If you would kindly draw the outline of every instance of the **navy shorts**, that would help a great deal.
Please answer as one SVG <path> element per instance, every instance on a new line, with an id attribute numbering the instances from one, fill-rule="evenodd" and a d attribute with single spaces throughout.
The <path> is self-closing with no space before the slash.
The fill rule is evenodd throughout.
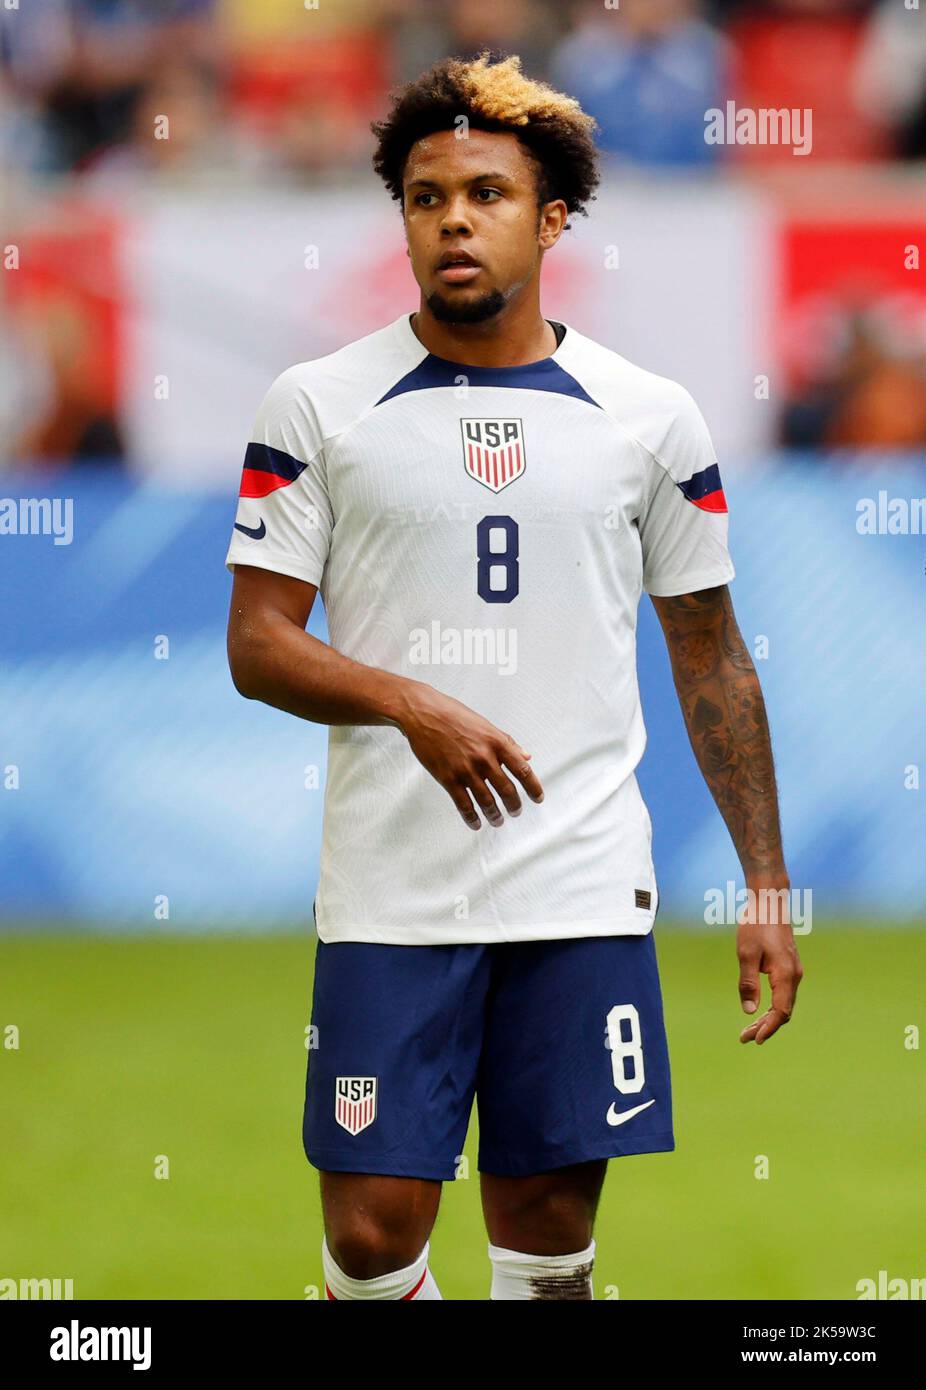
<path id="1" fill-rule="evenodd" d="M 344 942 L 318 943 L 303 1128 L 304 1150 L 317 1169 L 449 1180 L 456 1176 L 475 1095 L 479 1122 L 478 1169 L 497 1175 L 524 1176 L 590 1160 L 674 1149 L 669 1062 L 653 932 L 639 936 L 592 937 L 509 943 L 402 946 Z"/>

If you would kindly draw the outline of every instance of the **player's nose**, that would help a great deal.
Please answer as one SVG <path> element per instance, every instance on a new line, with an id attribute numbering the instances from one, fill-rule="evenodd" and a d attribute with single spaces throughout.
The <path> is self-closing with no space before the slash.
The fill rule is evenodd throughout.
<path id="1" fill-rule="evenodd" d="M 472 234 L 472 225 L 466 200 L 464 195 L 454 195 L 448 200 L 444 214 L 441 220 L 441 232 L 444 237 L 462 234 Z"/>

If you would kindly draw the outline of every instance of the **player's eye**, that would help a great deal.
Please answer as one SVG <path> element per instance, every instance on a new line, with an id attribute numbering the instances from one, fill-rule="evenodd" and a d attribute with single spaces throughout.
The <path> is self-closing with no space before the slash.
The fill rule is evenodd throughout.
<path id="1" fill-rule="evenodd" d="M 493 201 L 501 196 L 500 191 L 490 187 L 480 187 L 476 192 L 477 198 L 484 202 L 488 202 Z M 482 194 L 489 195 L 488 197 L 481 197 Z"/>
<path id="2" fill-rule="evenodd" d="M 420 206 L 432 206 L 432 204 L 425 204 L 422 200 L 426 198 L 432 198 L 436 199 L 437 195 L 431 192 L 423 192 L 415 196 L 415 203 Z"/>

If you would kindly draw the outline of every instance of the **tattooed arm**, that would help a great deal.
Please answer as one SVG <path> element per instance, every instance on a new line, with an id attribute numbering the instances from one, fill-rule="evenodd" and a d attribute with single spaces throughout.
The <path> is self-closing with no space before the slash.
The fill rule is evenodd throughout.
<path id="1" fill-rule="evenodd" d="M 692 747 L 703 776 L 727 826 L 743 868 L 751 898 L 737 931 L 737 951 L 740 963 L 740 997 L 745 1013 L 756 1013 L 760 996 L 759 973 L 768 973 L 772 991 L 771 1008 L 742 1031 L 740 1041 L 762 1043 L 790 1019 L 802 971 L 787 912 L 789 882 L 783 858 L 774 767 L 764 701 L 755 669 L 738 627 L 726 585 L 684 595 L 652 599 L 666 638 L 676 687 Z"/>

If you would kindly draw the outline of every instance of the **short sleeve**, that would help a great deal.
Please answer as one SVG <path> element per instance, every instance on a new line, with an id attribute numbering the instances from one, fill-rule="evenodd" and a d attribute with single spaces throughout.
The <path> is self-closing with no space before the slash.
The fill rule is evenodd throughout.
<path id="1" fill-rule="evenodd" d="M 245 454 L 237 512 L 225 565 L 231 570 L 238 562 L 275 571 L 319 586 L 327 560 L 333 523 L 321 433 L 305 377 L 305 363 L 284 371 L 269 388 L 259 408 Z"/>
<path id="2" fill-rule="evenodd" d="M 708 428 L 693 398 L 680 387 L 676 387 L 671 409 L 661 416 L 657 447 L 649 452 L 643 507 L 638 521 L 643 553 L 643 589 L 653 596 L 666 597 L 723 585 L 736 575 L 727 546 L 728 511 L 717 460 Z"/>

